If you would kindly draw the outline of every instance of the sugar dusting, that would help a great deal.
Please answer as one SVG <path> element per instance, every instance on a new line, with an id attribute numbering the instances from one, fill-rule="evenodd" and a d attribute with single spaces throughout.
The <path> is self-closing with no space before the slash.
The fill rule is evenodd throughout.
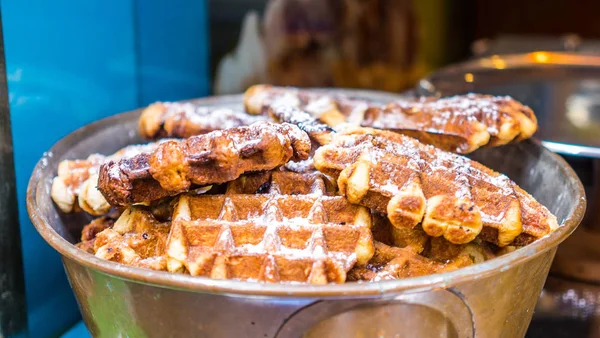
<path id="1" fill-rule="evenodd" d="M 252 212 L 240 219 L 235 213 L 221 211 L 217 219 L 202 219 L 186 221 L 188 215 L 181 215 L 177 210 L 174 216 L 174 222 L 183 222 L 195 227 L 213 227 L 217 224 L 220 228 L 218 243 L 220 255 L 240 257 L 245 256 L 265 256 L 261 280 L 278 281 L 279 268 L 276 264 L 276 258 L 294 261 L 312 262 L 313 268 L 321 263 L 334 264 L 347 272 L 357 262 L 357 256 L 354 249 L 331 250 L 327 244 L 326 231 L 345 232 L 349 234 L 360 233 L 360 229 L 365 226 L 362 222 L 355 224 L 351 222 L 341 224 L 328 221 L 339 218 L 339 214 L 356 213 L 356 207 L 345 202 L 344 198 L 337 196 L 325 196 L 324 184 L 317 184 L 321 176 L 305 176 L 313 180 L 310 192 L 305 195 L 282 195 L 277 187 L 278 183 L 271 183 L 268 193 L 259 195 L 225 195 L 222 210 L 228 205 L 231 209 L 243 208 L 249 200 L 266 198 L 256 212 Z M 251 233 L 262 231 L 262 239 L 256 244 L 245 242 L 245 237 L 239 237 L 236 244 L 230 226 L 252 228 Z M 291 247 L 285 245 L 282 236 L 293 241 L 295 234 L 306 234 L 311 233 L 304 245 Z M 296 216 L 285 217 L 282 207 L 289 211 L 289 206 L 297 203 L 301 205 L 311 205 L 310 210 L 306 209 L 295 211 Z M 328 210 L 327 205 L 340 205 L 344 205 L 343 209 Z M 214 250 L 210 247 L 198 247 L 197 250 Z M 201 207 L 202 199 L 193 201 Z M 329 215 L 333 211 L 337 215 Z"/>
<path id="2" fill-rule="evenodd" d="M 429 183 L 429 189 L 425 195 L 427 199 L 438 194 L 455 198 L 458 207 L 464 202 L 469 202 L 481 216 L 484 225 L 500 229 L 505 225 L 509 224 L 507 218 L 512 209 L 517 198 L 513 182 L 506 176 L 493 171 L 465 157 L 452 153 L 446 152 L 432 146 L 425 145 L 409 137 L 389 132 L 359 129 L 340 134 L 329 144 L 319 149 L 322 158 L 333 159 L 334 163 L 318 163 L 317 168 L 340 170 L 335 168 L 348 166 L 367 154 L 370 161 L 379 174 L 371 175 L 369 189 L 382 193 L 389 198 L 396 195 L 401 187 L 395 182 L 404 182 L 400 175 L 407 175 L 393 168 L 401 162 L 404 168 L 409 169 L 419 176 L 421 182 Z M 536 202 L 536 214 L 546 218 L 545 208 Z M 532 229 L 534 225 L 524 224 L 523 229 Z M 431 179 L 440 183 L 431 184 Z"/>
<path id="3" fill-rule="evenodd" d="M 483 123 L 491 136 L 498 135 L 500 129 L 506 124 L 519 123 L 514 116 L 516 111 L 524 107 L 510 97 L 502 97 L 477 94 L 468 94 L 455 96 L 434 100 L 426 98 L 415 100 L 398 101 L 384 106 L 371 108 L 369 118 L 363 125 L 381 129 L 401 129 L 421 130 L 435 134 L 451 134 L 462 135 L 467 139 L 473 131 L 478 129 L 478 124 Z"/>
<path id="4" fill-rule="evenodd" d="M 102 165 L 111 161 L 117 162 L 124 158 L 130 158 L 142 153 L 152 152 L 157 147 L 158 143 L 149 143 L 150 144 L 133 145 L 125 147 L 113 154 L 108 156 L 100 154 L 94 153 L 90 155 L 84 160 L 65 160 L 59 165 L 69 169 L 64 172 L 59 172 L 59 176 L 62 180 L 70 193 L 75 195 L 79 194 L 82 184 L 91 176 L 98 174 Z M 120 178 L 120 170 L 118 165 L 111 165 L 108 171 L 110 178 Z M 162 139 L 159 143 L 166 141 Z"/>
<path id="5" fill-rule="evenodd" d="M 270 112 L 277 120 L 297 125 L 302 130 L 310 135 L 317 133 L 329 132 L 333 131 L 330 127 L 322 123 L 316 118 L 304 111 L 292 106 L 279 104 L 275 104 L 271 106 Z"/>
<path id="6" fill-rule="evenodd" d="M 105 160 L 101 165 L 105 165 L 108 166 L 108 174 L 111 179 L 117 180 L 121 180 L 121 174 L 123 167 L 127 166 L 128 161 L 126 160 L 133 158 L 142 154 L 147 154 L 152 152 L 157 149 L 160 144 L 166 142 L 173 140 L 171 139 L 162 139 L 162 140 L 145 144 L 131 145 L 124 148 L 109 156 Z M 98 170 L 100 166 L 99 164 Z"/>
<path id="7" fill-rule="evenodd" d="M 163 117 L 163 121 L 171 119 L 175 121 L 180 121 L 185 120 L 200 129 L 207 130 L 228 129 L 251 124 L 265 119 L 261 116 L 248 115 L 244 112 L 226 108 L 215 108 L 202 106 L 191 103 L 164 102 L 163 104 L 167 109 Z"/>

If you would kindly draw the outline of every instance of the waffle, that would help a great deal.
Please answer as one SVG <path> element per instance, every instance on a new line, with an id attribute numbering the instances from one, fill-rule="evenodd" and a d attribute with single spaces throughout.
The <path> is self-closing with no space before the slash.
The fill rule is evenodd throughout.
<path id="1" fill-rule="evenodd" d="M 58 174 L 53 180 L 51 191 L 51 196 L 56 205 L 65 213 L 81 211 L 82 210 L 92 215 L 98 216 L 106 214 L 110 210 L 110 206 L 103 196 L 96 187 L 98 182 L 98 172 L 100 167 L 104 162 L 112 160 L 117 161 L 123 158 L 129 158 L 142 153 L 147 153 L 153 151 L 157 146 L 156 142 L 144 145 L 134 145 L 126 147 L 109 156 L 97 154 L 93 154 L 84 160 L 65 160 L 59 163 L 58 170 Z"/>
<path id="2" fill-rule="evenodd" d="M 206 276 L 218 279 L 234 279 L 267 282 L 324 284 L 344 282 L 348 271 L 356 264 L 366 264 L 373 254 L 370 214 L 367 209 L 349 203 L 342 197 L 333 195 L 335 190 L 323 175 L 315 173 L 301 174 L 284 171 L 245 176 L 229 184 L 223 194 L 197 196 L 183 195 L 179 198 L 173 218 L 172 229 L 167 246 L 168 270 L 175 272 L 186 271 L 193 275 Z"/>
<path id="3" fill-rule="evenodd" d="M 472 160 L 425 145 L 412 138 L 391 132 L 367 128 L 355 128 L 336 135 L 331 143 L 318 149 L 314 157 L 314 165 L 320 171 L 337 178 L 340 191 L 352 203 L 360 204 L 387 215 L 394 227 L 411 229 L 419 224 L 428 235 L 436 237 L 442 236 L 452 243 L 461 244 L 473 241 L 481 232 L 481 237 L 500 246 L 525 244 L 547 234 L 557 228 L 556 218 L 545 208 L 506 177 Z"/>
<path id="4" fill-rule="evenodd" d="M 194 186 L 203 186 L 231 181 L 246 172 L 273 169 L 286 163 L 290 160 L 306 160 L 311 147 L 309 137 L 296 126 L 289 124 L 276 124 L 263 122 L 244 127 L 233 128 L 192 137 L 178 141 L 168 141 L 161 143 L 153 153 L 146 153 L 119 161 L 109 161 L 101 165 L 98 184 L 101 192 L 111 205 L 123 206 L 152 201 L 193 189 Z"/>
<path id="5" fill-rule="evenodd" d="M 385 216 L 376 212 L 372 212 L 373 224 L 372 231 L 374 240 L 380 242 L 389 246 L 401 248 L 435 261 L 443 263 L 453 261 L 460 255 L 465 255 L 471 258 L 474 263 L 479 263 L 493 258 L 499 255 L 502 250 L 496 249 L 494 245 L 486 242 L 478 238 L 472 242 L 465 244 L 454 244 L 442 237 L 432 237 L 426 234 L 421 228 L 417 227 L 411 229 L 394 227 Z M 502 248 L 515 248 L 507 246 Z"/>
<path id="6" fill-rule="evenodd" d="M 509 97 L 499 97 L 471 94 L 438 99 L 423 99 L 392 102 L 385 105 L 376 104 L 372 102 L 295 89 L 258 85 L 247 89 L 244 99 L 246 110 L 252 114 L 263 114 L 275 105 L 284 105 L 304 110 L 330 126 L 350 124 L 395 131 L 418 139 L 423 142 L 445 150 L 464 154 L 469 153 L 483 146 L 497 146 L 531 137 L 537 129 L 537 120 L 532 110 Z"/>
<path id="7" fill-rule="evenodd" d="M 420 254 L 424 252 L 429 243 L 431 237 L 424 232 L 422 228 L 418 227 L 415 227 L 411 229 L 402 227 L 394 227 L 389 220 L 386 215 L 372 210 L 373 225 L 372 230 L 374 240 L 393 246 L 408 249 L 416 253 Z"/>
<path id="8" fill-rule="evenodd" d="M 289 87 L 276 87 L 268 85 L 256 85 L 249 88 L 244 95 L 244 106 L 247 113 L 255 115 L 268 115 L 270 106 L 287 106 L 301 109 L 330 126 L 337 126 L 346 123 L 349 119 L 354 120 L 350 116 L 360 116 L 367 107 L 364 102 L 349 100 L 343 97 L 336 97 L 320 93 L 307 91 Z"/>
<path id="9" fill-rule="evenodd" d="M 282 123 L 284 122 L 293 124 L 297 126 L 303 131 L 307 133 L 309 137 L 319 145 L 323 145 L 329 143 L 331 140 L 333 129 L 320 121 L 308 113 L 295 107 L 286 105 L 278 105 L 276 104 L 269 107 L 268 112 L 269 116 L 276 121 Z"/>
<path id="10" fill-rule="evenodd" d="M 166 270 L 167 263 L 165 253 L 165 246 L 170 228 L 170 223 L 166 222 L 164 223 L 158 222 L 151 212 L 138 207 L 132 207 L 125 210 L 113 226 L 102 231 L 97 234 L 94 239 L 94 247 L 93 252 L 97 257 L 116 262 L 133 266 L 147 268 L 157 270 Z"/>
<path id="11" fill-rule="evenodd" d="M 459 245 L 451 243 L 443 238 L 439 237 L 430 237 L 428 241 L 426 250 L 421 254 L 427 258 L 439 262 L 450 262 L 455 261 L 461 256 L 469 257 L 473 264 L 477 264 L 491 259 L 501 255 L 502 250 L 498 249 L 492 245 L 478 239 L 470 243 Z M 503 248 L 510 248 L 508 245 Z"/>
<path id="12" fill-rule="evenodd" d="M 249 125 L 266 119 L 264 116 L 252 116 L 240 111 L 224 108 L 209 108 L 190 103 L 157 102 L 144 109 L 139 120 L 139 131 L 140 135 L 149 139 L 168 138 L 186 138 L 192 136 L 203 134 L 217 130 L 233 128 Z"/>
<path id="13" fill-rule="evenodd" d="M 421 256 L 409 249 L 389 246 L 380 242 L 374 242 L 375 249 L 373 257 L 367 265 L 354 267 L 348 274 L 348 281 L 375 281 L 401 279 L 451 271 L 474 264 L 473 259 L 467 254 L 461 254 L 446 262 L 441 262 Z"/>
<path id="14" fill-rule="evenodd" d="M 113 206 L 122 213 L 115 222 L 110 216 L 100 217 L 84 227 L 78 247 L 101 258 L 128 265 L 214 278 L 264 282 L 321 284 L 406 278 L 444 272 L 484 261 L 542 237 L 557 228 L 556 219 L 549 211 L 505 176 L 467 158 L 421 143 L 418 139 L 454 152 L 469 152 L 481 146 L 496 146 L 530 137 L 538 125 L 532 112 L 512 99 L 475 95 L 432 100 L 426 99 L 381 105 L 349 98 L 289 88 L 254 86 L 245 93 L 244 102 L 248 115 L 225 109 L 204 108 L 188 103 L 155 103 L 144 110 L 139 122 L 140 133 L 147 138 L 188 137 L 125 150 L 110 156 L 94 155 L 83 161 L 62 162 L 52 195 L 60 209 L 71 211 L 82 209 L 99 216 Z"/>
<path id="15" fill-rule="evenodd" d="M 445 150 L 461 153 L 469 153 L 482 146 L 497 146 L 530 138 L 537 130 L 537 120 L 531 109 L 508 97 L 496 97 L 487 95 L 469 94 L 439 99 L 422 99 L 411 101 L 401 101 L 390 103 L 381 107 L 372 107 L 365 112 L 365 118 L 361 126 L 394 130 Z"/>
<path id="16" fill-rule="evenodd" d="M 94 247 L 97 234 L 101 232 L 106 229 L 112 228 L 114 224 L 114 219 L 104 216 L 95 219 L 91 222 L 83 227 L 81 235 L 81 242 L 76 245 L 79 248 L 91 254 L 95 254 L 95 249 Z"/>
<path id="17" fill-rule="evenodd" d="M 78 197 L 82 186 L 91 176 L 96 175 L 101 164 L 105 161 L 106 157 L 99 154 L 93 154 L 84 160 L 64 160 L 59 163 L 57 176 L 53 180 L 51 190 L 51 196 L 56 205 L 64 212 L 69 213 L 81 210 L 78 203 Z"/>

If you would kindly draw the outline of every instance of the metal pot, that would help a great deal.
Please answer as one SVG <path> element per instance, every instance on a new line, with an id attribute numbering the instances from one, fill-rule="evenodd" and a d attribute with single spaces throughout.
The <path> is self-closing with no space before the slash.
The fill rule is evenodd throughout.
<path id="1" fill-rule="evenodd" d="M 211 279 L 149 270 L 122 265 L 100 259 L 73 246 L 85 221 L 78 215 L 64 215 L 57 210 L 50 197 L 51 180 L 61 159 L 83 158 L 93 152 L 110 153 L 128 144 L 140 142 L 136 130 L 139 110 L 101 120 L 76 131 L 56 144 L 38 163 L 32 175 L 28 189 L 27 200 L 30 217 L 43 238 L 62 255 L 64 265 L 87 326 L 96 337 L 135 336 L 168 337 L 320 337 L 329 336 L 356 337 L 399 337 L 403 336 L 444 337 L 522 337 L 525 333 L 557 247 L 579 225 L 586 207 L 583 186 L 573 171 L 563 160 L 534 141 L 480 151 L 472 156 L 487 165 L 508 175 L 553 212 L 562 225 L 556 232 L 530 245 L 493 260 L 447 273 L 394 281 L 321 286 L 266 284 Z M 202 99 L 195 102 L 211 106 L 241 108 L 241 96 L 225 96 Z M 375 92 L 352 92 L 352 94 L 380 100 L 389 100 L 399 97 Z"/>

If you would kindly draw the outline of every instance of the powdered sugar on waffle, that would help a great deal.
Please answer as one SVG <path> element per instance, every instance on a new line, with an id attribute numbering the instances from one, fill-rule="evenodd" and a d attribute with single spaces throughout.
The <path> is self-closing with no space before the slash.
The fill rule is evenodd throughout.
<path id="1" fill-rule="evenodd" d="M 175 227 L 182 226 L 188 229 L 199 227 L 198 230 L 189 230 L 193 233 L 208 231 L 216 227 L 220 228 L 218 238 L 214 245 L 203 241 L 202 245 L 189 249 L 201 257 L 214 253 L 223 257 L 230 257 L 235 260 L 247 260 L 252 261 L 252 257 L 263 257 L 267 261 L 261 265 L 262 277 L 267 281 L 279 280 L 279 274 L 285 274 L 287 279 L 300 266 L 312 266 L 309 278 L 310 282 L 340 281 L 323 274 L 326 267 L 332 265 L 347 272 L 359 259 L 356 252 L 361 252 L 364 263 L 371 257 L 365 257 L 364 241 L 370 242 L 370 233 L 360 229 L 370 226 L 370 215 L 360 207 L 354 206 L 338 196 L 327 196 L 321 174 L 302 174 L 279 172 L 271 174 L 283 183 L 290 184 L 286 189 L 294 189 L 290 193 L 295 194 L 294 184 L 289 182 L 296 180 L 302 187 L 310 187 L 308 191 L 300 189 L 302 195 L 286 195 L 287 190 L 282 190 L 275 178 L 269 178 L 268 191 L 258 194 L 238 194 L 237 191 L 245 191 L 243 186 L 237 186 L 223 196 L 183 197 L 184 201 L 179 203 L 180 207 L 175 211 L 173 223 Z M 191 274 L 205 273 L 207 268 L 213 271 L 230 271 L 219 264 L 228 264 L 227 259 L 213 263 L 182 262 L 192 266 Z M 336 243 L 343 233 L 358 241 L 355 248 L 344 243 Z M 220 209 L 219 216 L 213 219 L 214 212 L 203 208 L 204 202 Z M 191 209 L 203 211 L 189 220 Z M 202 264 L 202 269 L 194 268 L 198 264 Z M 194 238 L 188 238 L 187 241 L 194 242 Z M 361 219 L 366 214 L 369 220 Z M 233 275 L 226 278 L 237 278 Z M 353 218 L 357 222 L 349 222 Z"/>
<path id="2" fill-rule="evenodd" d="M 383 157 L 394 156 L 408 157 L 410 159 L 409 164 L 414 170 L 445 171 L 449 170 L 459 174 L 456 177 L 456 186 L 462 186 L 461 182 L 465 183 L 466 177 L 472 177 L 478 180 L 483 180 L 497 187 L 501 193 L 507 196 L 514 194 L 510 179 L 504 175 L 500 174 L 493 176 L 472 167 L 471 160 L 462 156 L 442 151 L 432 146 L 420 143 L 415 140 L 405 136 L 398 135 L 397 140 L 393 142 L 375 136 L 374 143 L 369 142 L 364 142 L 364 139 L 356 137 L 344 137 L 341 143 L 343 147 L 362 147 L 373 148 L 376 142 L 379 149 L 369 152 L 371 161 L 377 165 Z M 425 161 L 419 153 L 420 149 L 424 152 L 433 154 L 433 161 Z M 462 189 L 457 191 L 457 197 L 469 194 L 468 190 Z M 390 177 L 385 183 L 392 184 L 394 172 L 389 172 Z M 388 184 L 378 187 L 385 190 L 392 191 Z M 371 182 L 374 184 L 380 184 L 377 182 Z"/>
<path id="3" fill-rule="evenodd" d="M 143 153 L 150 153 L 155 150 L 158 145 L 164 142 L 169 141 L 173 139 L 163 139 L 156 142 L 149 143 L 145 144 L 133 145 L 128 146 L 107 157 L 106 158 L 105 162 L 110 160 L 117 161 L 123 158 L 130 158 Z"/>
<path id="4" fill-rule="evenodd" d="M 417 126 L 430 133 L 443 133 L 447 125 L 459 125 L 467 123 L 480 122 L 484 120 L 491 121 L 498 121 L 500 114 L 499 109 L 503 101 L 513 100 L 509 97 L 497 97 L 475 94 L 466 94 L 468 95 L 455 96 L 434 100 L 424 98 L 414 101 L 401 101 L 395 102 L 388 108 L 380 108 L 383 109 L 390 109 L 391 114 L 385 114 L 373 122 L 373 127 L 380 128 L 385 128 L 391 125 L 400 124 L 406 117 L 416 113 L 426 114 L 430 118 L 418 121 Z M 492 135 L 498 134 L 497 124 L 491 123 L 486 125 L 488 132 Z"/>
<path id="5" fill-rule="evenodd" d="M 132 158 L 141 154 L 146 154 L 151 153 L 162 143 L 174 140 L 175 139 L 163 139 L 156 142 L 148 143 L 149 144 L 131 145 L 126 147 L 107 157 L 103 162 L 98 165 L 97 172 L 101 164 L 111 161 L 118 162 L 124 159 L 128 159 Z M 121 172 L 120 167 L 116 165 L 109 168 L 109 175 L 113 178 L 117 179 L 120 178 Z"/>
<path id="6" fill-rule="evenodd" d="M 155 142 L 149 144 L 128 146 L 109 156 L 98 154 L 92 154 L 85 160 L 65 160 L 60 163 L 58 169 L 58 176 L 54 178 L 51 195 L 56 204 L 65 212 L 71 212 L 76 202 L 80 205 L 92 202 L 87 198 L 92 198 L 95 203 L 103 204 L 103 198 L 97 195 L 90 189 L 95 189 L 97 183 L 89 180 L 96 180 L 101 165 L 108 161 L 117 161 L 123 158 L 132 157 L 140 153 L 152 151 L 156 146 Z M 88 186 L 87 190 L 83 192 L 83 196 L 79 196 L 82 192 L 83 186 Z M 112 175 L 120 175 L 113 170 L 109 173 Z M 101 210 L 94 210 L 94 212 L 101 213 Z M 91 213 L 90 209 L 83 209 Z"/>
<path id="7" fill-rule="evenodd" d="M 162 119 L 167 120 L 172 118 L 175 120 L 186 120 L 196 125 L 202 126 L 206 129 L 227 129 L 237 127 L 241 125 L 248 125 L 264 119 L 261 117 L 249 115 L 243 112 L 225 108 L 216 108 L 201 106 L 191 103 L 184 103 L 167 102 L 163 103 L 167 110 Z"/>

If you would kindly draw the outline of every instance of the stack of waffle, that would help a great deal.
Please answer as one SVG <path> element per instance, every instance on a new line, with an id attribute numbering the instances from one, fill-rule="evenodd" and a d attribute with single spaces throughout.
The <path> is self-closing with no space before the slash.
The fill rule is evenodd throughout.
<path id="1" fill-rule="evenodd" d="M 149 139 L 172 138 L 140 146 L 131 146 L 111 156 L 94 155 L 85 160 L 63 161 L 53 183 L 52 197 L 63 212 L 85 211 L 99 217 L 84 227 L 79 248 L 98 257 L 133 266 L 214 278 L 265 282 L 322 284 L 404 278 L 448 271 L 487 260 L 543 237 L 558 227 L 555 216 L 507 177 L 461 155 L 482 146 L 497 146 L 531 137 L 538 125 L 530 109 L 511 99 L 472 95 L 445 99 L 398 102 L 382 105 L 355 99 L 287 88 L 256 86 L 249 89 L 244 98 L 245 112 L 201 107 L 192 104 L 156 103 L 144 110 L 140 118 L 140 133 Z"/>

